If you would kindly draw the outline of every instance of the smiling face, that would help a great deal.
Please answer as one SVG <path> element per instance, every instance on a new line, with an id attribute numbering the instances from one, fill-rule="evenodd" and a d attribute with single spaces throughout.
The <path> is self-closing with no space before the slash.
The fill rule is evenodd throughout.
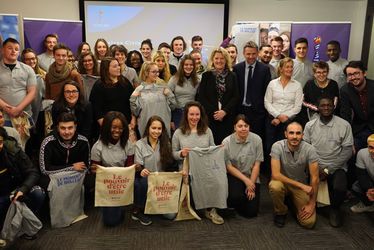
<path id="1" fill-rule="evenodd" d="M 65 142 L 70 142 L 72 139 L 76 131 L 76 124 L 72 121 L 68 122 L 59 122 L 58 125 L 57 130 L 60 136 L 63 140 Z"/>
<path id="2" fill-rule="evenodd" d="M 159 121 L 156 120 L 152 122 L 149 128 L 149 138 L 154 140 L 158 140 L 158 139 L 162 133 L 162 123 Z"/>
<path id="3" fill-rule="evenodd" d="M 288 36 L 284 34 L 282 35 L 281 36 L 282 40 L 283 38 L 283 50 L 281 51 L 285 52 L 289 50 L 290 46 L 290 41 Z"/>
<path id="4" fill-rule="evenodd" d="M 331 99 L 326 98 L 322 99 L 321 99 L 318 105 L 318 110 L 321 117 L 328 118 L 332 116 L 333 115 L 334 107 L 333 100 Z"/>
<path id="5" fill-rule="evenodd" d="M 82 46 L 81 53 L 82 54 L 84 54 L 89 52 L 90 50 L 90 49 L 89 45 L 85 44 Z"/>
<path id="6" fill-rule="evenodd" d="M 32 52 L 29 52 L 25 53 L 23 57 L 24 57 L 24 63 L 28 65 L 32 68 L 35 69 L 37 63 L 37 59 L 36 55 Z"/>
<path id="7" fill-rule="evenodd" d="M 327 68 L 316 68 L 315 73 L 314 71 L 314 76 L 318 83 L 325 83 L 327 79 L 328 72 Z"/>
<path id="8" fill-rule="evenodd" d="M 125 53 L 118 51 L 116 51 L 114 57 L 114 58 L 118 60 L 119 64 L 121 65 L 125 64 L 126 58 Z"/>
<path id="9" fill-rule="evenodd" d="M 370 155 L 373 160 L 374 158 L 374 142 L 368 142 L 368 150 Z"/>
<path id="10" fill-rule="evenodd" d="M 94 66 L 94 62 L 92 56 L 90 55 L 86 55 L 85 57 L 84 55 L 83 62 L 83 67 L 87 70 L 85 71 L 89 71 L 93 70 Z"/>
<path id="11" fill-rule="evenodd" d="M 183 41 L 179 39 L 178 39 L 174 40 L 174 41 L 172 45 L 173 49 L 173 53 L 178 56 L 182 54 L 184 50 L 184 48 Z"/>
<path id="12" fill-rule="evenodd" d="M 155 83 L 157 80 L 159 74 L 159 70 L 157 65 L 151 65 L 148 72 L 147 71 L 146 78 L 146 82 L 151 83 Z"/>
<path id="13" fill-rule="evenodd" d="M 329 58 L 332 62 L 334 62 L 338 59 L 339 59 L 341 51 L 340 47 L 338 45 L 334 44 L 329 44 L 327 45 L 327 49 L 326 53 Z"/>
<path id="14" fill-rule="evenodd" d="M 201 51 L 203 46 L 203 41 L 193 41 L 191 45 L 193 49 L 197 49 L 197 50 Z"/>
<path id="15" fill-rule="evenodd" d="M 260 50 L 258 55 L 262 62 L 266 64 L 270 63 L 270 62 L 272 58 L 273 51 L 271 47 L 262 47 L 262 49 Z"/>
<path id="16" fill-rule="evenodd" d="M 183 66 L 184 75 L 186 76 L 190 76 L 194 69 L 194 65 L 192 60 L 188 59 L 186 59 Z"/>
<path id="17" fill-rule="evenodd" d="M 191 106 L 188 110 L 187 117 L 188 123 L 190 128 L 196 128 L 199 122 L 201 117 L 201 113 L 199 107 L 195 106 Z"/>
<path id="18" fill-rule="evenodd" d="M 254 62 L 256 61 L 258 56 L 258 52 L 256 48 L 254 48 L 246 47 L 243 52 L 244 58 L 245 58 L 247 63 L 250 64 L 256 63 Z"/>
<path id="19" fill-rule="evenodd" d="M 108 49 L 105 43 L 101 41 L 100 40 L 97 44 L 97 51 L 100 57 L 105 57 Z"/>
<path id="20" fill-rule="evenodd" d="M 64 87 L 64 97 L 67 103 L 70 107 L 74 106 L 77 102 L 79 98 L 79 91 L 76 86 L 70 84 L 66 84 Z"/>
<path id="21" fill-rule="evenodd" d="M 113 120 L 111 126 L 111 136 L 114 141 L 119 141 L 122 135 L 123 131 L 124 128 L 122 123 L 120 119 L 117 118 Z"/>
<path id="22" fill-rule="evenodd" d="M 131 55 L 130 62 L 132 67 L 136 69 L 140 68 L 141 66 L 141 60 L 139 54 L 135 53 L 132 53 Z"/>
<path id="23" fill-rule="evenodd" d="M 346 69 L 347 77 L 348 82 L 352 84 L 354 87 L 358 88 L 364 85 L 366 81 L 365 78 L 367 73 L 362 71 L 360 68 L 347 67 Z"/>
<path id="24" fill-rule="evenodd" d="M 169 61 L 170 56 L 171 52 L 171 50 L 169 48 L 165 47 L 161 48 L 160 50 L 163 54 L 167 61 Z"/>
<path id="25" fill-rule="evenodd" d="M 53 52 L 53 49 L 54 47 L 57 43 L 57 39 L 54 37 L 47 37 L 45 41 L 45 46 L 47 50 L 47 51 L 52 52 Z"/>
<path id="26" fill-rule="evenodd" d="M 151 53 L 152 51 L 149 45 L 147 44 L 143 44 L 140 49 L 140 51 L 145 59 L 149 59 L 151 57 Z"/>
<path id="27" fill-rule="evenodd" d="M 7 42 L 2 49 L 2 53 L 4 61 L 4 63 L 11 64 L 15 64 L 19 55 L 20 46 L 17 43 Z"/>
<path id="28" fill-rule="evenodd" d="M 281 41 L 277 41 L 273 40 L 272 42 L 271 40 L 271 46 L 273 50 L 273 56 L 277 58 L 278 57 L 281 55 L 283 48 L 283 43 Z"/>
<path id="29" fill-rule="evenodd" d="M 234 126 L 234 130 L 236 134 L 239 138 L 247 138 L 248 134 L 249 134 L 250 128 L 249 124 L 248 124 L 244 121 L 243 120 L 239 120 Z"/>
<path id="30" fill-rule="evenodd" d="M 156 63 L 159 70 L 160 71 L 162 71 L 165 67 L 166 63 L 164 59 L 165 58 L 159 57 L 158 56 L 155 60 L 155 64 Z"/>
<path id="31" fill-rule="evenodd" d="M 291 78 L 293 73 L 293 62 L 288 62 L 283 65 L 283 66 L 280 70 L 281 76 L 288 77 L 286 78 Z"/>
<path id="32" fill-rule="evenodd" d="M 214 56 L 213 57 L 213 66 L 217 71 L 221 71 L 225 69 L 226 65 L 226 61 L 225 58 L 222 53 L 218 52 L 215 52 Z"/>
<path id="33" fill-rule="evenodd" d="M 292 150 L 292 149 L 296 149 L 300 144 L 302 140 L 303 136 L 302 126 L 300 124 L 296 123 L 292 123 L 290 124 L 289 124 L 285 132 L 285 137 L 287 140 L 288 147 Z"/>
<path id="34" fill-rule="evenodd" d="M 295 46 L 294 50 L 296 57 L 296 58 L 303 59 L 306 57 L 308 49 L 308 45 L 305 43 L 297 43 Z"/>
<path id="35" fill-rule="evenodd" d="M 57 49 L 56 51 L 55 49 L 54 55 L 55 61 L 57 66 L 62 66 L 66 64 L 68 59 L 68 51 L 65 49 Z"/>
<path id="36" fill-rule="evenodd" d="M 226 50 L 228 53 L 231 59 L 233 64 L 235 64 L 237 57 L 237 52 L 235 47 L 227 47 Z"/>

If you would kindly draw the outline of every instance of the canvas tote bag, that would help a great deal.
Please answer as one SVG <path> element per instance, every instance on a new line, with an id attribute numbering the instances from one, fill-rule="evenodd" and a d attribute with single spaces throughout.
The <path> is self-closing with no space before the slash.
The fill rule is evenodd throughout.
<path id="1" fill-rule="evenodd" d="M 148 182 L 147 199 L 145 209 L 145 214 L 161 214 L 178 213 L 178 204 L 181 185 L 182 179 L 182 174 L 179 172 L 154 172 L 149 174 L 148 178 Z"/>
<path id="2" fill-rule="evenodd" d="M 134 186 L 135 172 L 135 165 L 128 167 L 106 167 L 98 166 L 96 172 L 95 199 L 95 207 L 112 207 L 125 206 L 133 203 Z"/>

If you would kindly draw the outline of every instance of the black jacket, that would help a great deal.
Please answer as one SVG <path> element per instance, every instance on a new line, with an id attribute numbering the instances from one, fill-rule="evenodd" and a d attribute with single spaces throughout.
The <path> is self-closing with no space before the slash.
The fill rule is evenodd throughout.
<path id="1" fill-rule="evenodd" d="M 10 171 L 12 188 L 15 188 L 25 194 L 30 191 L 33 186 L 36 185 L 40 177 L 40 173 L 37 167 L 33 164 L 29 158 L 25 153 L 18 145 L 15 139 L 9 138 L 4 141 L 4 146 L 2 152 L 1 151 L 2 164 Z"/>

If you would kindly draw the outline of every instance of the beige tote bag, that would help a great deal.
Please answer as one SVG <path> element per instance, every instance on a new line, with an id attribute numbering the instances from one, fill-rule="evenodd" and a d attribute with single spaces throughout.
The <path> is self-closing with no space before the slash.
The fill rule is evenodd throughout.
<path id="1" fill-rule="evenodd" d="M 135 165 L 128 167 L 106 167 L 98 166 L 96 172 L 95 200 L 95 207 L 112 207 L 123 206 L 128 205 L 133 203 L 134 188 L 135 170 Z"/>
<path id="2" fill-rule="evenodd" d="M 177 213 L 178 209 L 178 204 L 181 185 L 182 179 L 182 174 L 179 172 L 154 172 L 149 174 L 148 179 L 148 187 L 146 204 L 145 209 L 145 214 L 162 214 Z"/>

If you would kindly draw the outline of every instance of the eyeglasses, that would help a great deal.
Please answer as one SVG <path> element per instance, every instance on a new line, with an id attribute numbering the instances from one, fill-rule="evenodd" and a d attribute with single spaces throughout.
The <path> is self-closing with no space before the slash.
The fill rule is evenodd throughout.
<path id="1" fill-rule="evenodd" d="M 356 77 L 357 77 L 361 75 L 361 71 L 359 71 L 352 73 L 348 73 L 347 76 L 347 78 Z"/>
<path id="2" fill-rule="evenodd" d="M 71 94 L 76 94 L 80 92 L 77 90 L 70 90 L 72 91 L 68 90 L 65 90 L 64 93 L 68 95 Z"/>

